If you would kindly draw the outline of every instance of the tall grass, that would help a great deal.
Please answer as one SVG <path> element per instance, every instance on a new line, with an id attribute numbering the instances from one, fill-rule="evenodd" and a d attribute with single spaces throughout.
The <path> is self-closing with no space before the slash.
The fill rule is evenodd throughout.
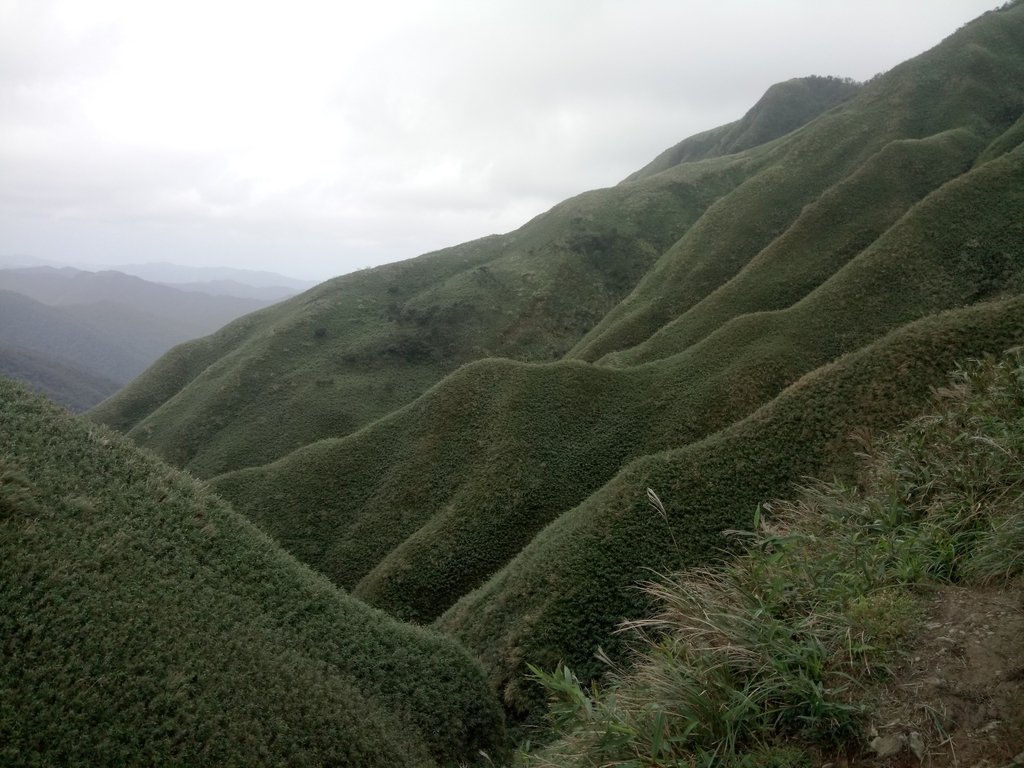
<path id="1" fill-rule="evenodd" d="M 1024 353 L 1016 349 L 999 362 L 973 362 L 957 370 L 950 385 L 937 391 L 933 410 L 880 440 L 864 439 L 864 465 L 857 484 L 817 480 L 808 482 L 797 499 L 764 505 L 767 523 L 749 537 L 740 555 L 719 569 L 699 568 L 658 579 L 643 586 L 659 607 L 652 616 L 622 626 L 635 639 L 635 656 L 629 668 L 611 668 L 609 686 L 584 688 L 566 666 L 550 674 L 534 667 L 533 675 L 548 691 L 552 704 L 549 721 L 561 738 L 546 749 L 522 757 L 526 764 L 544 766 L 593 765 L 761 765 L 800 762 L 800 749 L 836 751 L 861 734 L 867 710 L 859 697 L 866 683 L 886 675 L 905 638 L 917 629 L 923 617 L 921 591 L 936 583 L 1009 581 L 1024 576 Z"/>

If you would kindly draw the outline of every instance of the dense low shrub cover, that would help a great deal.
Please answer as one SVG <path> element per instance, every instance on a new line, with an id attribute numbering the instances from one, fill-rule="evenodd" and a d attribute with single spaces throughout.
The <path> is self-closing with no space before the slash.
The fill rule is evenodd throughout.
<path id="1" fill-rule="evenodd" d="M 6 765 L 261 764 L 384 766 L 468 763 L 503 748 L 502 712 L 477 665 L 451 640 L 429 630 L 403 625 L 343 594 L 288 555 L 200 483 L 131 446 L 124 438 L 71 416 L 6 380 L 0 380 L 0 629 L 0 762 Z"/>
<path id="2" fill-rule="evenodd" d="M 858 428 L 886 429 L 918 413 L 931 387 L 941 384 L 958 359 L 999 352 L 1024 342 L 1024 296 L 939 314 L 908 325 L 872 344 L 808 374 L 750 416 L 695 444 L 630 461 L 608 484 L 548 526 L 484 586 L 458 601 L 436 624 L 459 638 L 482 660 L 509 709 L 521 717 L 536 717 L 542 700 L 539 688 L 526 682 L 527 663 L 549 670 L 564 661 L 586 682 L 605 669 L 594 656 L 599 647 L 614 659 L 622 649 L 615 628 L 624 620 L 643 616 L 648 603 L 633 585 L 656 573 L 707 563 L 731 546 L 721 531 L 745 527 L 758 503 L 783 495 L 803 477 L 826 470 L 843 471 L 854 447 L 850 437 Z M 650 512 L 645 489 L 654 487 L 666 506 L 667 519 Z"/>
<path id="3" fill-rule="evenodd" d="M 517 718 L 539 714 L 540 692 L 524 678 L 527 661 L 550 668 L 562 658 L 584 679 L 601 671 L 592 654 L 599 645 L 614 654 L 617 622 L 643 612 L 644 600 L 630 586 L 649 570 L 705 563 L 723 546 L 720 530 L 740 524 L 759 501 L 785 492 L 802 474 L 844 464 L 851 429 L 890 425 L 911 415 L 957 356 L 997 351 L 1020 341 L 1024 262 L 1024 132 L 1024 5 L 1016 3 L 972 22 L 925 54 L 866 84 L 846 101 L 784 136 L 730 155 L 708 148 L 730 131 L 702 136 L 690 156 L 619 185 L 572 198 L 514 232 L 333 280 L 271 310 L 241 320 L 208 339 L 177 349 L 140 380 L 93 414 L 198 474 L 297 556 L 359 596 L 403 618 L 436 623 L 470 645 Z M 642 502 L 647 486 L 663 494 L 669 521 L 651 515 Z"/>
<path id="4" fill-rule="evenodd" d="M 537 365 L 491 360 L 471 364 L 445 379 L 412 405 L 350 437 L 317 443 L 270 465 L 216 477 L 214 487 L 298 556 L 365 599 L 403 618 L 429 622 L 512 558 L 544 525 L 583 501 L 632 459 L 695 442 L 752 412 L 805 373 L 917 317 L 1017 289 L 1024 283 L 1024 264 L 1015 248 L 1024 238 L 1024 146 L 948 182 L 910 210 L 879 239 L 802 300 L 784 310 L 748 314 L 725 322 L 713 333 L 675 355 L 644 365 L 610 370 L 574 362 Z M 958 139 L 946 137 L 957 149 L 956 167 L 966 164 Z"/>
<path id="5" fill-rule="evenodd" d="M 657 614 L 634 623 L 634 663 L 614 674 L 616 682 L 605 690 L 585 689 L 565 666 L 553 674 L 533 669 L 553 700 L 549 718 L 562 738 L 523 760 L 537 766 L 788 765 L 813 764 L 810 754 L 800 759 L 801 746 L 831 751 L 849 740 L 864 740 L 865 687 L 897 661 L 902 644 L 920 626 L 922 587 L 950 581 L 1008 582 L 1024 574 L 1024 358 L 1019 349 L 1000 362 L 974 362 L 958 370 L 951 387 L 941 389 L 931 410 L 888 436 L 865 444 L 869 452 L 857 483 L 815 481 L 794 501 L 765 504 L 766 527 L 749 534 L 741 554 L 718 569 L 697 568 L 648 584 L 647 591 L 656 601 Z"/>

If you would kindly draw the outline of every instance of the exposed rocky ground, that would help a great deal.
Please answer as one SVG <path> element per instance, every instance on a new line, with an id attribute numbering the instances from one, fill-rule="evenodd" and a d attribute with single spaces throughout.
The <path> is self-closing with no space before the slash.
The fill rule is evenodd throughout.
<path id="1" fill-rule="evenodd" d="M 900 768 L 932 767 L 999 768 L 1024 765 L 1024 586 L 1018 583 L 1002 589 L 942 586 L 928 598 L 929 613 L 923 630 L 890 681 L 878 691 L 879 704 L 866 754 L 854 760 L 834 760 L 835 768 L 849 765 Z"/>

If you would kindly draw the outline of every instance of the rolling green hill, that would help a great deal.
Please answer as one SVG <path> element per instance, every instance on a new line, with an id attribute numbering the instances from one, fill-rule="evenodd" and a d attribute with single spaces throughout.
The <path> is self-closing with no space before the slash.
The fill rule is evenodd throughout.
<path id="1" fill-rule="evenodd" d="M 477 665 L 454 642 L 437 633 L 399 623 L 345 595 L 290 556 L 198 482 L 142 452 L 116 434 L 69 415 L 5 379 L 0 379 L 0 574 L 3 584 L 0 613 L 4 652 L 0 658 L 0 761 L 5 765 L 233 764 L 238 765 L 447 765 L 479 759 L 478 750 L 500 753 L 503 738 L 500 710 Z"/>
<path id="2" fill-rule="evenodd" d="M 325 283 L 293 299 L 236 321 L 212 336 L 176 350 L 94 413 L 97 419 L 130 433 L 135 440 L 203 477 L 270 461 L 317 439 L 349 434 L 411 401 L 461 364 L 484 357 L 511 356 L 526 360 L 557 360 L 631 288 L 643 272 L 745 169 L 726 160 L 711 168 L 695 167 L 681 179 L 652 179 L 641 194 L 618 188 L 587 193 L 561 204 L 510 235 L 489 237 L 412 260 L 354 273 Z"/>
<path id="3" fill-rule="evenodd" d="M 878 341 L 805 375 L 753 414 L 704 439 L 670 450 L 641 457 L 625 465 L 609 483 L 555 520 L 484 586 L 462 598 L 436 624 L 457 637 L 481 658 L 509 708 L 524 717 L 537 714 L 541 704 L 538 692 L 523 686 L 528 662 L 550 669 L 563 660 L 584 677 L 598 673 L 602 666 L 593 655 L 600 646 L 614 656 L 620 645 L 614 630 L 621 621 L 644 614 L 644 598 L 634 585 L 654 573 L 695 565 L 720 555 L 729 544 L 720 531 L 747 526 L 759 502 L 787 494 L 792 484 L 809 474 L 842 471 L 853 453 L 855 431 L 890 427 L 917 413 L 932 387 L 942 384 L 957 360 L 1001 351 L 1024 343 L 1024 298 L 1019 296 L 925 318 L 889 334 Z M 646 490 L 652 487 L 666 504 L 667 521 L 650 511 Z"/>
<path id="4" fill-rule="evenodd" d="M 339 278 L 175 350 L 92 415 L 201 477 L 295 555 L 365 600 L 402 618 L 431 623 L 458 638 L 478 657 L 515 718 L 535 718 L 542 698 L 524 682 L 527 662 L 550 668 L 563 659 L 584 677 L 600 671 L 592 656 L 598 646 L 616 652 L 615 625 L 645 609 L 634 583 L 653 570 L 705 562 L 723 547 L 721 529 L 743 525 L 760 500 L 781 496 L 805 473 L 843 471 L 850 461 L 852 430 L 890 426 L 912 415 L 960 357 L 1000 352 L 1024 339 L 1024 6 L 1020 1 L 980 17 L 926 53 L 861 86 L 818 77 L 777 86 L 742 120 L 680 144 L 619 185 L 573 197 L 514 232 Z M 661 494 L 669 517 L 651 514 L 646 488 Z"/>
<path id="5" fill-rule="evenodd" d="M 488 360 L 470 365 L 450 376 L 409 407 L 347 438 L 319 442 L 271 465 L 216 477 L 213 485 L 302 558 L 363 597 L 403 617 L 430 620 L 512 557 L 539 529 L 610 479 L 626 460 L 693 442 L 744 416 L 805 373 L 918 317 L 1020 289 L 1024 264 L 1012 255 L 1024 232 L 1024 146 L 943 186 L 814 292 L 788 309 L 740 316 L 677 355 L 646 365 L 614 370 L 570 362 L 541 365 Z M 952 223 L 957 210 L 972 212 L 957 223 L 958 240 L 934 222 Z M 967 243 L 976 241 L 970 270 L 961 260 Z M 929 232 L 943 233 L 930 243 Z"/>
<path id="6" fill-rule="evenodd" d="M 30 388 L 45 395 L 57 403 L 77 412 L 86 410 L 114 393 L 120 387 L 118 383 L 80 367 L 32 351 L 22 347 L 0 344 L 0 376 L 7 376 L 23 383 Z"/>
<path id="7" fill-rule="evenodd" d="M 735 537 L 737 554 L 713 569 L 705 566 L 647 580 L 643 590 L 655 600 L 656 610 L 627 628 L 631 647 L 629 664 L 610 671 L 607 690 L 581 687 L 567 668 L 537 673 L 553 701 L 548 720 L 561 738 L 518 765 L 552 768 L 648 765 L 805 766 L 878 747 L 884 733 L 917 734 L 915 752 L 930 764 L 1011 765 L 1024 737 L 1024 682 L 1001 671 L 1024 657 L 1019 577 L 1024 576 L 1024 347 L 998 360 L 973 360 L 958 367 L 923 414 L 885 435 L 864 431 L 855 482 L 806 480 L 795 499 L 765 502 L 752 527 Z M 975 711 L 987 721 L 982 729 L 970 721 Z M 962 636 L 971 649 L 949 642 Z"/>

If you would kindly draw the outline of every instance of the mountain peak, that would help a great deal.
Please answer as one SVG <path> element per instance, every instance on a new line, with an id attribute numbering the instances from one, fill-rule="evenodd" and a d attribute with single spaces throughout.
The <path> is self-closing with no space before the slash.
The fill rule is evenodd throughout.
<path id="1" fill-rule="evenodd" d="M 740 152 L 768 142 L 786 134 L 806 124 L 822 113 L 852 98 L 860 90 L 860 84 L 849 78 L 813 75 L 788 80 L 772 85 L 746 114 L 738 120 L 685 139 L 662 153 L 650 163 L 624 180 L 630 182 L 643 179 L 677 165 Z"/>

